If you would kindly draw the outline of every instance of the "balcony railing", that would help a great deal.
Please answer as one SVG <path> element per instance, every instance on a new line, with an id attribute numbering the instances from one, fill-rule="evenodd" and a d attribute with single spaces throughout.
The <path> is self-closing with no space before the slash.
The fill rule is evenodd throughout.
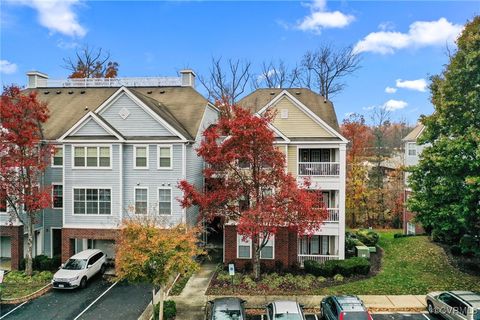
<path id="1" fill-rule="evenodd" d="M 338 222 L 339 220 L 339 209 L 337 208 L 327 208 L 328 216 L 325 222 Z"/>
<path id="2" fill-rule="evenodd" d="M 334 255 L 315 255 L 299 254 L 298 257 L 298 262 L 301 268 L 302 267 L 303 269 L 304 265 L 304 262 L 308 260 L 312 260 L 316 261 L 320 263 L 323 263 L 328 260 L 338 260 L 339 258 L 338 256 Z"/>
<path id="3" fill-rule="evenodd" d="M 336 162 L 299 162 L 299 168 L 298 175 L 311 176 L 339 176 L 340 163 Z"/>

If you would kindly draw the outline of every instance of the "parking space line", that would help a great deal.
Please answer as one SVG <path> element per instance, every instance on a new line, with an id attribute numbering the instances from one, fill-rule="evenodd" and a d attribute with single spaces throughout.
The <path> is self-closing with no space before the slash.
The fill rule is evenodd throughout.
<path id="1" fill-rule="evenodd" d="M 424 313 L 421 314 L 428 320 L 432 320 Z"/>
<path id="2" fill-rule="evenodd" d="M 4 315 L 0 317 L 0 320 L 3 319 L 10 314 L 21 307 L 29 301 L 26 301 L 24 302 L 13 309 L 9 311 L 9 312 Z"/>
<path id="3" fill-rule="evenodd" d="M 76 320 L 77 320 L 91 307 L 101 298 L 112 288 L 119 282 L 117 281 L 114 283 L 96 299 L 89 305 L 78 315 L 73 319 Z"/>

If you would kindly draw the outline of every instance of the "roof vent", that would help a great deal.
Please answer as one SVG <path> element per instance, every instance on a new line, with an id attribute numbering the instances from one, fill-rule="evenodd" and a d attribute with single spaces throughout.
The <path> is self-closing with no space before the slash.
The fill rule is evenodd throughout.
<path id="1" fill-rule="evenodd" d="M 81 90 L 80 93 L 80 94 L 84 94 L 85 92 L 85 90 Z"/>
<path id="2" fill-rule="evenodd" d="M 89 110 L 88 105 L 87 107 L 86 105 L 84 110 L 87 111 Z"/>
<path id="3" fill-rule="evenodd" d="M 164 94 L 165 92 L 165 90 L 161 90 L 160 93 L 160 94 Z"/>
<path id="4" fill-rule="evenodd" d="M 55 94 L 61 94 L 61 91 L 59 90 L 55 92 L 57 93 Z"/>
<path id="5" fill-rule="evenodd" d="M 75 92 L 71 91 L 68 91 L 68 94 L 73 94 Z"/>
<path id="6" fill-rule="evenodd" d="M 275 92 L 271 91 L 273 92 L 270 92 L 270 95 L 275 95 Z"/>
<path id="7" fill-rule="evenodd" d="M 151 94 L 152 93 L 151 89 L 150 91 L 147 91 L 147 94 Z"/>
<path id="8" fill-rule="evenodd" d="M 296 95 L 300 95 L 302 93 L 300 91 L 296 91 L 295 93 Z"/>
<path id="9" fill-rule="evenodd" d="M 45 96 L 46 95 L 50 93 L 50 91 L 44 91 Z"/>

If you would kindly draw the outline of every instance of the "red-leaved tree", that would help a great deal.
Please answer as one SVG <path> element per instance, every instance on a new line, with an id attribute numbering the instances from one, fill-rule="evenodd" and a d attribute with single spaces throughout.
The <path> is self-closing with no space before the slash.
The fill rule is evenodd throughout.
<path id="1" fill-rule="evenodd" d="M 308 180 L 299 185 L 295 177 L 286 172 L 285 156 L 274 144 L 274 135 L 269 127 L 273 114 L 255 115 L 236 105 L 231 106 L 225 102 L 218 105 L 222 112 L 216 124 L 209 127 L 203 134 L 204 139 L 197 151 L 207 164 L 204 175 L 208 184 L 205 190 L 199 190 L 185 180 L 180 182 L 179 186 L 185 194 L 181 202 L 183 207 L 198 205 L 202 216 L 208 220 L 221 216 L 226 222 L 236 222 L 238 233 L 252 240 L 253 253 L 252 257 L 255 277 L 260 278 L 260 253 L 271 237 L 281 228 L 287 228 L 301 236 L 311 234 L 317 230 L 327 215 L 318 192 L 310 192 L 308 188 L 310 184 Z"/>
<path id="2" fill-rule="evenodd" d="M 28 236 L 26 262 L 26 275 L 32 275 L 32 259 L 34 228 L 36 221 L 37 215 L 41 210 L 50 206 L 51 198 L 50 188 L 41 185 L 41 176 L 49 163 L 52 150 L 50 146 L 43 141 L 41 125 L 48 119 L 48 110 L 46 104 L 40 102 L 35 91 L 25 94 L 16 86 L 5 87 L 1 96 L 0 111 L 0 188 L 6 198 L 8 211 L 11 215 L 11 221 L 18 220 L 25 226 Z"/>

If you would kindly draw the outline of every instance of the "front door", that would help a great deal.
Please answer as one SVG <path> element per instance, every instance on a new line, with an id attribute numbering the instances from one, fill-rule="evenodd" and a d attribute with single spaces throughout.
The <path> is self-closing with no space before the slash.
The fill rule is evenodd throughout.
<path id="1" fill-rule="evenodd" d="M 52 229 L 52 256 L 60 256 L 61 254 L 61 243 L 62 239 L 61 234 L 61 229 Z"/>

